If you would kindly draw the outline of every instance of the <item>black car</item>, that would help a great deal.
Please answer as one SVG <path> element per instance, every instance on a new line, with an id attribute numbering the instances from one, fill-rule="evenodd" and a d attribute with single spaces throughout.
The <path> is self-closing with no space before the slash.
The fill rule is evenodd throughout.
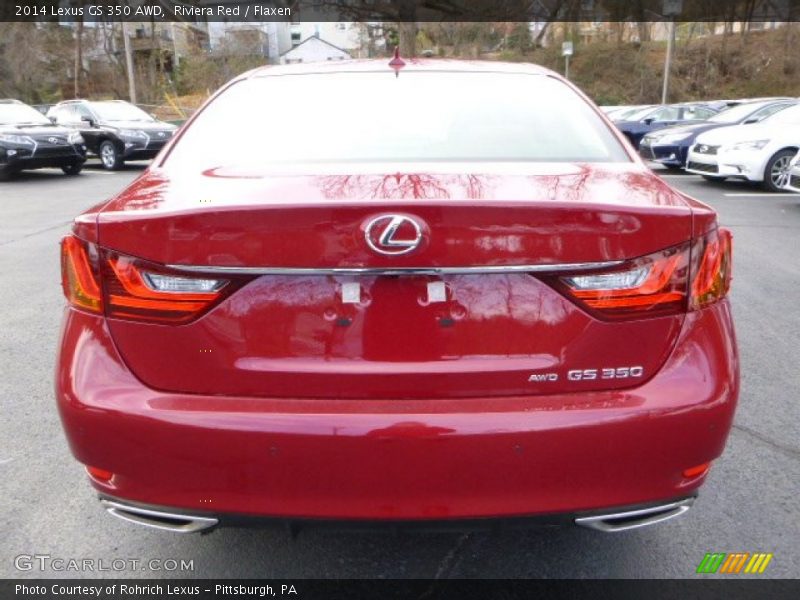
<path id="1" fill-rule="evenodd" d="M 34 108 L 17 100 L 0 100 L 0 179 L 6 179 L 22 170 L 50 167 L 60 168 L 68 175 L 78 175 L 86 159 L 86 149 L 83 138 L 77 130 L 52 124 L 47 118 Z"/>
<path id="2" fill-rule="evenodd" d="M 145 160 L 154 158 L 171 138 L 177 127 L 168 123 L 159 121 L 133 104 L 121 100 L 103 101 L 70 100 L 57 104 L 47 112 L 53 122 L 78 128 L 85 139 L 89 151 L 99 157 L 104 168 L 111 170 L 120 169 L 126 160 Z"/>
<path id="3" fill-rule="evenodd" d="M 642 138 L 639 149 L 640 155 L 645 159 L 657 162 L 674 169 L 682 168 L 686 162 L 689 149 L 700 134 L 713 129 L 737 125 L 758 123 L 776 112 L 797 104 L 797 100 L 789 98 L 782 99 L 748 100 L 721 112 L 706 120 L 689 125 L 669 127 L 646 135 Z"/>
<path id="4" fill-rule="evenodd" d="M 630 141 L 634 147 L 638 149 L 642 137 L 655 130 L 680 124 L 688 124 L 692 122 L 707 120 L 719 111 L 701 103 L 664 105 L 647 108 L 626 117 L 622 120 L 618 118 L 613 119 L 616 126 Z"/>

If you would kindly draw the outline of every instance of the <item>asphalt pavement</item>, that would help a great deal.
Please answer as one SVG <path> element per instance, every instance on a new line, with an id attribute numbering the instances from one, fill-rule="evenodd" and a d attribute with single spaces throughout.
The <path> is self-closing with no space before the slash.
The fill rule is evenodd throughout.
<path id="1" fill-rule="evenodd" d="M 0 577 L 49 577 L 414 578 L 617 577 L 692 578 L 705 552 L 769 552 L 775 555 L 762 577 L 800 577 L 800 224 L 800 195 L 762 193 L 759 188 L 739 183 L 712 184 L 694 176 L 664 172 L 665 179 L 678 189 L 714 206 L 735 237 L 733 300 L 742 364 L 742 391 L 734 428 L 723 456 L 715 464 L 694 508 L 685 516 L 654 527 L 617 534 L 604 534 L 575 527 L 500 532 L 418 533 L 302 531 L 295 539 L 283 530 L 225 529 L 201 536 L 187 536 L 145 529 L 113 519 L 101 509 L 80 465 L 70 455 L 55 408 L 53 393 L 54 361 L 64 300 L 60 288 L 58 243 L 76 214 L 120 191 L 142 168 L 130 166 L 116 174 L 90 168 L 78 177 L 65 177 L 59 171 L 41 170 L 0 185 L 0 293 L 4 306 L 0 314 L 0 478 L 3 492 L 0 504 Z M 68 559 L 90 559 L 96 571 L 55 570 L 69 567 Z M 180 560 L 191 561 L 192 569 L 180 570 Z"/>

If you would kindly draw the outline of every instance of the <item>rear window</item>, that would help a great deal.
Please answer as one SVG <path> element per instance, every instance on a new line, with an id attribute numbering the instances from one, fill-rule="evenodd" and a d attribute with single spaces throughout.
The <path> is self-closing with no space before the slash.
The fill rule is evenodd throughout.
<path id="1" fill-rule="evenodd" d="M 384 73 L 344 73 L 253 77 L 234 84 L 211 103 L 185 132 L 166 160 L 167 168 L 205 170 L 209 168 L 269 165 L 277 163 L 479 161 L 544 162 L 627 162 L 631 159 L 592 107 L 566 85 L 545 75 L 435 72 L 401 72 L 397 78 L 392 71 Z"/>

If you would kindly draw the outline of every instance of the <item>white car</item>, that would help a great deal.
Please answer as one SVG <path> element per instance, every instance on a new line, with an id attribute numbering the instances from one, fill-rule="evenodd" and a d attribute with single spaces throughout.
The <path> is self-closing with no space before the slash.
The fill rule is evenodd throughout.
<path id="1" fill-rule="evenodd" d="M 742 125 L 711 130 L 698 136 L 695 144 L 689 149 L 686 171 L 699 174 L 710 180 L 720 181 L 730 177 L 761 183 L 767 190 L 776 192 L 782 189 L 790 163 L 800 148 L 800 104 L 775 113 L 757 124 Z"/>
<path id="2" fill-rule="evenodd" d="M 786 176 L 783 182 L 783 189 L 788 191 L 800 193 L 800 150 L 791 162 L 788 167 Z"/>

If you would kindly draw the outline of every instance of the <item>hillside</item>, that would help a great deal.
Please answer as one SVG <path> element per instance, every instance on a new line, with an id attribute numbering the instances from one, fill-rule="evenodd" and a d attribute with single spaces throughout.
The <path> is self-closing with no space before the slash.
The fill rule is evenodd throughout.
<path id="1" fill-rule="evenodd" d="M 800 31 L 796 22 L 777 30 L 678 40 L 675 49 L 668 101 L 673 102 L 709 99 L 766 96 L 800 96 Z M 596 43 L 577 47 L 570 64 L 570 78 L 600 104 L 632 104 L 660 102 L 666 42 L 650 42 L 638 44 Z M 564 60 L 555 49 L 538 49 L 525 56 L 504 55 L 500 58 L 507 60 L 529 60 L 560 72 L 564 70 Z"/>

